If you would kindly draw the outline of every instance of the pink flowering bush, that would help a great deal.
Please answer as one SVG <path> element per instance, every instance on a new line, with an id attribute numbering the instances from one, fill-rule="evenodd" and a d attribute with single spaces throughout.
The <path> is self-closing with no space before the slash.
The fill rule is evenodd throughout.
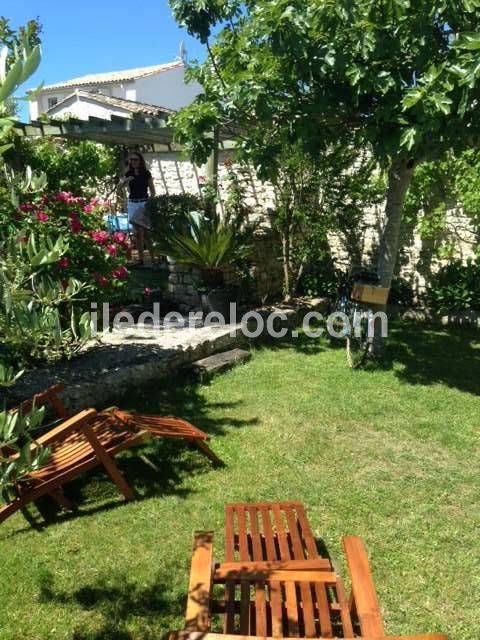
<path id="1" fill-rule="evenodd" d="M 127 235 L 121 232 L 110 233 L 106 231 L 103 217 L 108 210 L 108 204 L 96 198 L 88 199 L 74 196 L 68 192 L 61 191 L 55 194 L 41 197 L 31 202 L 25 202 L 19 206 L 17 217 L 21 230 L 19 235 L 28 237 L 32 231 L 37 235 L 62 236 L 68 244 L 68 251 L 57 263 L 50 266 L 51 274 L 59 279 L 66 280 L 72 277 L 87 284 L 90 290 L 88 297 L 92 300 L 103 299 L 114 299 L 125 290 L 128 274 L 126 264 L 131 254 L 131 249 Z"/>

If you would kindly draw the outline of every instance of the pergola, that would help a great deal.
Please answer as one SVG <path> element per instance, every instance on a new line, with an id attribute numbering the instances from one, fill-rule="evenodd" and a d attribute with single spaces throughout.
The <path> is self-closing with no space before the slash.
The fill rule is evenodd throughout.
<path id="1" fill-rule="evenodd" d="M 30 138 L 56 137 L 58 138 L 95 141 L 100 143 L 119 145 L 125 149 L 140 148 L 144 151 L 149 151 L 157 153 L 166 153 L 183 150 L 181 146 L 173 142 L 174 130 L 168 123 L 168 113 L 161 116 L 151 116 L 137 113 L 129 117 L 124 117 L 112 115 L 110 120 L 103 119 L 91 116 L 86 120 L 70 117 L 66 119 L 49 119 L 45 121 L 33 121 L 29 123 L 16 122 L 15 129 L 19 135 Z M 227 131 L 223 130 L 211 134 L 218 141 L 207 164 L 207 180 L 216 189 L 218 178 L 218 149 L 233 149 L 235 144 L 232 138 L 236 135 L 232 130 Z"/>
<path id="2" fill-rule="evenodd" d="M 90 140 L 106 144 L 115 144 L 124 147 L 141 147 L 145 150 L 160 153 L 164 152 L 181 151 L 182 147 L 173 142 L 174 129 L 168 123 L 168 113 L 163 117 L 135 114 L 131 117 L 124 117 L 112 115 L 110 120 L 90 116 L 87 121 L 72 117 L 65 119 L 50 119 L 46 121 L 33 121 L 29 124 L 18 122 L 14 125 L 19 135 L 31 138 L 48 137 L 58 137 L 67 139 Z M 232 138 L 235 134 L 231 131 L 218 131 L 218 143 L 220 148 L 231 149 L 234 145 Z"/>

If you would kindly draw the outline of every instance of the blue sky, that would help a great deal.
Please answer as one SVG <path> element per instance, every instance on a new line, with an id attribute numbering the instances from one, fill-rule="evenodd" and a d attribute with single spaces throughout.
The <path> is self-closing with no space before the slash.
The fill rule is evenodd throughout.
<path id="1" fill-rule="evenodd" d="M 43 26 L 42 43 L 42 62 L 38 71 L 22 89 L 22 95 L 26 89 L 35 87 L 43 81 L 48 84 L 91 73 L 98 73 L 151 65 L 172 61 L 178 54 L 181 40 L 185 42 L 189 58 L 203 60 L 205 56 L 203 47 L 176 25 L 167 0 L 138 0 L 130 3 L 119 0 L 82 0 L 76 3 L 65 0 L 1 0 L 0 15 L 10 18 L 12 27 L 16 28 L 37 16 Z M 21 113 L 22 120 L 28 119 L 26 106 Z"/>

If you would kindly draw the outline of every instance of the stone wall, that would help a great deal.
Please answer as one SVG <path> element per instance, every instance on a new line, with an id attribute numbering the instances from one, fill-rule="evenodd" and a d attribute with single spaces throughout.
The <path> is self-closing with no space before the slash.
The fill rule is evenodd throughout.
<path id="1" fill-rule="evenodd" d="M 231 163 L 231 152 L 221 150 L 219 161 L 219 181 L 220 207 L 223 207 L 228 183 L 229 165 L 239 175 L 244 186 L 246 195 L 245 202 L 252 210 L 254 217 L 260 220 L 262 229 L 256 241 L 252 270 L 255 274 L 255 287 L 260 301 L 271 295 L 278 295 L 281 291 L 282 276 L 281 257 L 281 244 L 268 223 L 267 210 L 275 207 L 276 197 L 272 185 L 258 181 L 253 171 Z M 200 194 L 206 182 L 206 167 L 196 167 L 186 160 L 182 160 L 178 151 L 167 154 L 146 154 L 146 159 L 152 171 L 158 193 L 179 193 L 186 192 Z M 436 257 L 436 249 L 443 238 L 422 239 L 416 229 L 405 225 L 400 256 L 400 275 L 408 280 L 417 293 L 421 293 L 432 275 L 443 262 Z M 353 238 L 357 244 L 357 251 L 365 262 L 375 263 L 379 235 L 381 231 L 383 206 L 381 205 L 366 212 L 363 227 L 353 230 L 349 241 L 337 235 L 331 235 L 330 242 L 332 253 L 340 265 L 349 263 L 353 252 L 351 244 Z M 478 243 L 479 239 L 466 216 L 458 208 L 449 211 L 447 223 L 449 237 L 455 242 L 455 255 L 464 260 L 473 255 L 473 244 Z M 179 285 L 182 296 L 191 296 L 190 273 L 186 273 L 170 280 L 172 287 Z"/>

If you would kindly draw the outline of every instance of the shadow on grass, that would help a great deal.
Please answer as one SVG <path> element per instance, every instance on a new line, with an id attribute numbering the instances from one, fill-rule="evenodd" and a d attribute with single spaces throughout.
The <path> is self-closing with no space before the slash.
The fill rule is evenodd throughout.
<path id="1" fill-rule="evenodd" d="M 395 368 L 395 375 L 403 382 L 414 385 L 425 385 L 440 384 L 476 395 L 480 395 L 480 331 L 470 327 L 453 326 L 448 329 L 440 326 L 417 323 L 404 323 L 392 327 L 389 337 L 387 353 L 383 368 Z"/>
<path id="2" fill-rule="evenodd" d="M 84 585 L 70 592 L 56 589 L 54 575 L 47 568 L 38 576 L 38 599 L 41 604 L 53 604 L 57 607 L 80 608 L 92 614 L 92 619 L 98 621 L 95 629 L 88 629 L 88 619 L 83 629 L 76 629 L 72 636 L 73 640 L 149 640 L 164 637 L 166 629 L 178 628 L 180 619 L 184 616 L 187 591 L 175 596 L 175 587 L 172 581 L 159 575 L 149 584 L 140 584 L 127 573 L 113 572 L 105 576 L 101 576 L 92 584 Z M 316 538 L 315 542 L 321 557 L 332 561 L 324 540 Z M 344 636 L 339 621 L 334 626 L 334 631 L 338 631 L 339 638 Z M 219 596 L 221 600 L 224 587 L 219 585 Z M 288 617 L 284 622 L 285 626 L 290 626 Z M 186 584 L 187 574 L 185 570 L 185 579 L 181 581 Z M 219 622 L 223 628 L 223 621 L 219 618 Z M 264 576 L 268 579 L 269 571 Z M 199 621 L 192 619 L 192 624 Z M 297 619 L 291 622 L 299 623 Z M 135 626 L 135 631 L 130 630 Z"/>
<path id="3" fill-rule="evenodd" d="M 101 577 L 93 584 L 83 586 L 71 592 L 56 591 L 53 575 L 46 570 L 39 578 L 39 599 L 41 603 L 47 603 L 70 608 L 79 607 L 95 615 L 94 619 L 100 619 L 95 629 L 89 629 L 88 618 L 83 628 L 77 628 L 73 633 L 71 640 L 151 640 L 160 638 L 159 623 L 160 618 L 163 625 L 174 626 L 175 622 L 184 612 L 185 597 L 176 598 L 171 592 L 171 585 L 166 585 L 161 575 L 148 585 L 140 584 L 125 573 L 113 572 L 106 577 Z M 137 627 L 134 632 L 128 630 L 133 626 Z"/>
<path id="4" fill-rule="evenodd" d="M 128 482 L 135 490 L 138 499 L 147 499 L 154 496 L 176 495 L 184 499 L 193 491 L 184 482 L 193 475 L 215 472 L 211 462 L 194 446 L 180 440 L 157 438 L 151 438 L 147 443 L 124 452 L 114 459 Z M 200 391 L 200 385 L 186 376 L 172 381 L 157 383 L 126 395 L 121 404 L 123 408 L 156 415 L 178 416 L 190 422 L 212 436 L 209 445 L 215 452 L 215 440 L 225 434 L 227 429 L 253 426 L 259 422 L 257 418 L 243 420 L 232 418 L 226 410 L 241 404 L 231 402 L 209 403 Z M 102 467 L 97 468 L 77 478 L 64 487 L 66 497 L 79 507 L 67 512 L 59 510 L 49 497 L 36 501 L 36 508 L 42 517 L 42 521 L 38 521 L 37 515 L 30 506 L 22 512 L 30 526 L 40 530 L 51 524 L 110 510 L 125 502 L 123 497 Z M 14 532 L 28 531 L 28 527 Z M 226 417 L 217 417 L 220 412 Z"/>
<path id="5" fill-rule="evenodd" d="M 294 330 L 298 335 L 291 332 L 282 338 L 277 338 L 265 336 L 255 341 L 255 348 L 258 350 L 268 350 L 272 351 L 285 349 L 289 349 L 304 355 L 313 356 L 326 351 L 329 346 L 329 341 L 324 337 L 307 337 L 299 327 Z M 338 340 L 343 347 L 344 345 L 344 340 Z"/>

